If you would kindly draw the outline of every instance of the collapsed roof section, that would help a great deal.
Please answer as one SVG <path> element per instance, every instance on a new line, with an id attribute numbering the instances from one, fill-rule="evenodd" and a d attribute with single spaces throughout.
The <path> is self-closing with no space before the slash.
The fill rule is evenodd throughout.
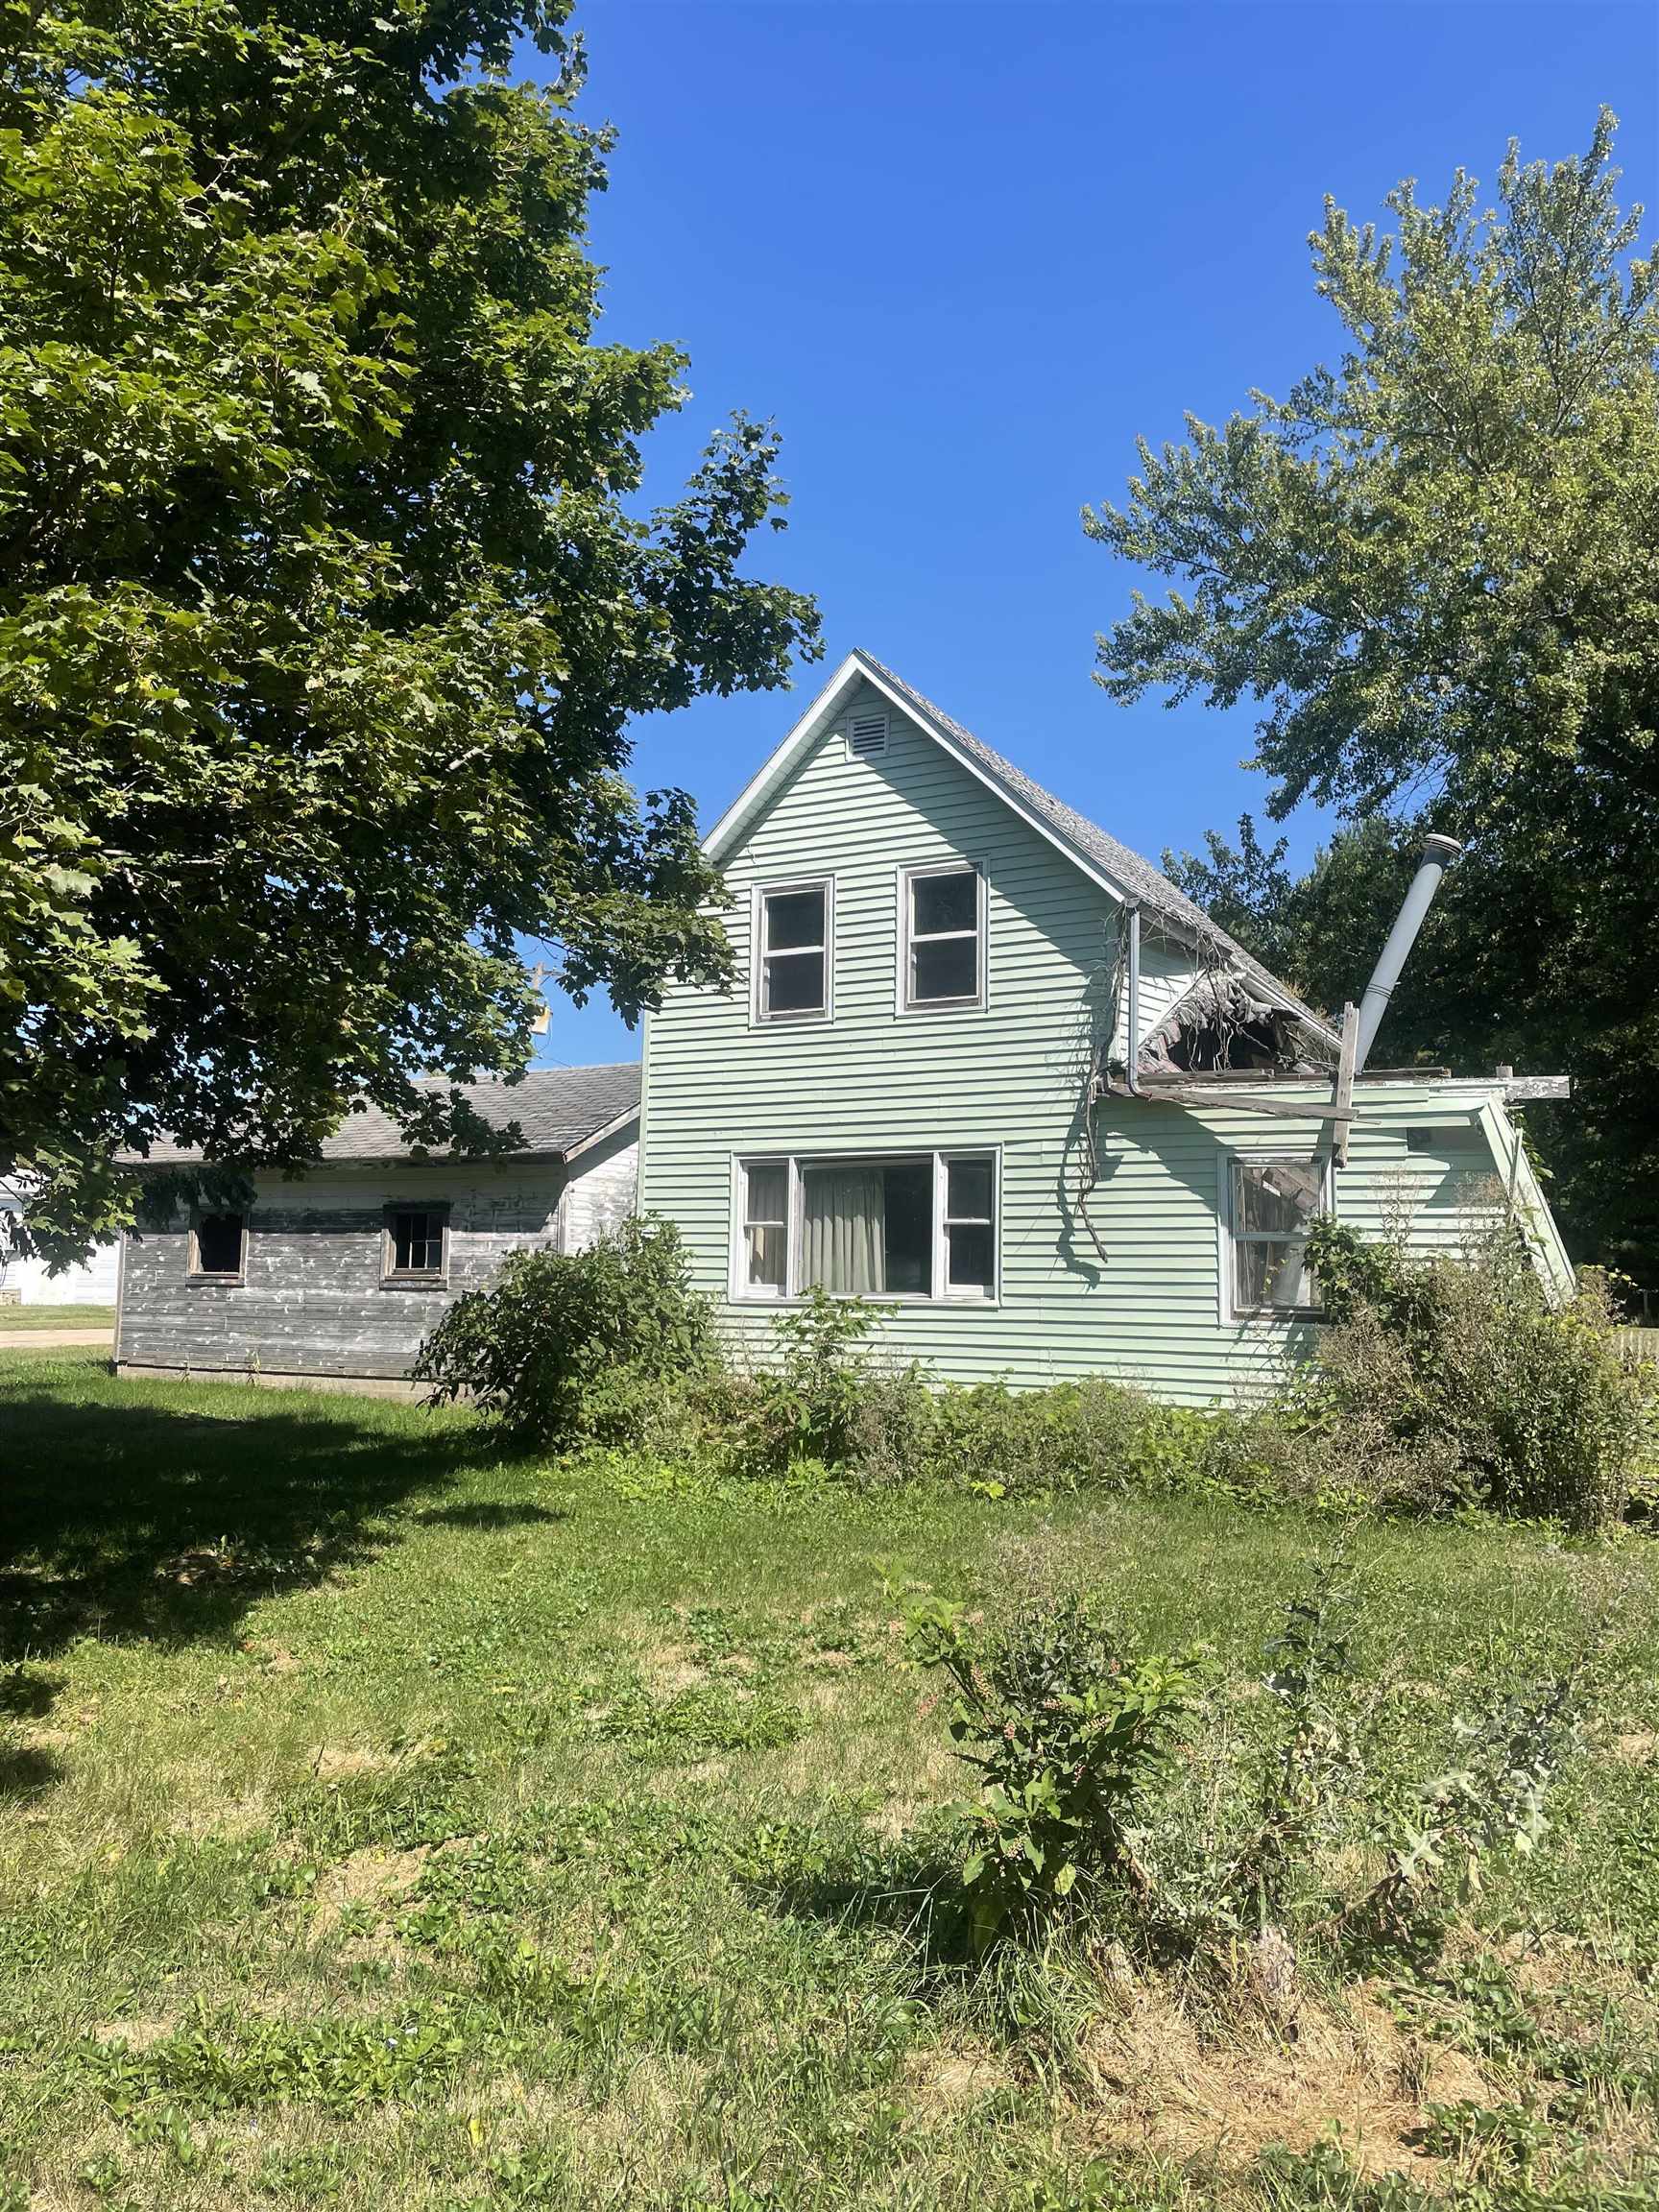
<path id="1" fill-rule="evenodd" d="M 1225 962 L 1203 973 L 1142 1041 L 1137 1067 L 1142 1079 L 1236 1071 L 1284 1075 L 1305 1080 L 1331 1074 L 1336 1058 L 1329 1032 L 1297 1009 L 1262 994 L 1249 972 Z"/>

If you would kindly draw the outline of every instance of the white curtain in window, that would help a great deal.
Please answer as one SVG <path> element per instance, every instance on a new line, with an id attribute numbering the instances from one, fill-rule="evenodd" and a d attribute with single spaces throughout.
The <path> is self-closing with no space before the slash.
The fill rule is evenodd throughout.
<path id="1" fill-rule="evenodd" d="M 847 1168 L 805 1170 L 802 1178 L 804 1215 L 805 1282 L 842 1295 L 879 1295 L 884 1287 L 884 1180 L 879 1167 L 855 1166 Z"/>

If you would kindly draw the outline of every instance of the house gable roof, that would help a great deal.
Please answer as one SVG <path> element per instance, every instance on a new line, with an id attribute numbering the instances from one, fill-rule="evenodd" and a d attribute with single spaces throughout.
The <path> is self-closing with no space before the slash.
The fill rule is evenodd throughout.
<path id="1" fill-rule="evenodd" d="M 1149 862 L 1031 779 L 868 653 L 855 648 L 842 662 L 827 685 L 705 840 L 705 853 L 718 864 L 725 860 L 803 763 L 858 685 L 867 682 L 1033 827 L 1087 877 L 1120 903 L 1137 905 L 1159 920 L 1180 941 L 1194 947 L 1206 942 L 1222 950 L 1230 966 L 1323 1036 L 1335 1039 L 1330 1026 Z"/>
<path id="2" fill-rule="evenodd" d="M 529 1071 L 516 1084 L 488 1080 L 458 1086 L 477 1113 L 494 1128 L 517 1122 L 525 1143 L 505 1157 L 517 1160 L 532 1156 L 570 1159 L 639 1117 L 640 1070 L 637 1062 Z M 355 1112 L 321 1145 L 324 1163 L 399 1161 L 414 1157 L 396 1121 L 376 1107 Z M 161 1166 L 202 1162 L 202 1151 L 161 1139 L 146 1155 L 147 1165 Z M 447 1080 L 434 1077 L 429 1086 L 447 1091 Z M 452 1156 L 434 1152 L 427 1157 L 439 1161 Z"/>

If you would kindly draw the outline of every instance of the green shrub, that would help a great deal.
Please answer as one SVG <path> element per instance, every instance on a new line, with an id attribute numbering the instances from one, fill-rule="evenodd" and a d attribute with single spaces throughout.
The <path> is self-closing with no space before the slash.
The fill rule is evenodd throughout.
<path id="1" fill-rule="evenodd" d="M 932 1599 L 909 1618 L 908 1649 L 917 1663 L 945 1671 L 956 1693 L 948 1722 L 957 1754 L 979 1776 L 976 1798 L 957 1810 L 970 1831 L 961 1874 L 978 1947 L 1003 1933 L 1031 1933 L 1071 1897 L 1085 1903 L 1101 1883 L 1116 1876 L 1145 1884 L 1131 1842 L 1141 1798 L 1148 1783 L 1161 1771 L 1194 1704 L 1199 1679 L 1195 1655 L 1129 1657 L 1073 1600 L 1022 1613 L 1006 1635 L 981 1649 L 957 1606 Z"/>
<path id="2" fill-rule="evenodd" d="M 1388 1244 L 1362 1244 L 1349 1227 L 1327 1220 L 1316 1225 L 1309 1244 L 1331 1321 L 1288 1415 L 1323 1440 L 1329 1455 L 1348 1460 L 1382 1503 L 1439 1506 L 1477 1503 L 1509 1514 L 1553 1516 L 1582 1529 L 1598 1527 L 1623 1510 L 1652 1418 L 1652 1382 L 1624 1361 L 1616 1343 L 1612 1307 L 1600 1284 L 1587 1278 L 1569 1307 L 1551 1310 L 1521 1238 L 1505 1229 L 1459 1257 L 1413 1254 Z"/>
<path id="3" fill-rule="evenodd" d="M 871 1338 L 886 1308 L 855 1298 L 839 1298 L 813 1286 L 798 1309 L 780 1313 L 772 1323 L 777 1363 L 756 1375 L 742 1391 L 725 1393 L 721 1412 L 736 1428 L 735 1448 L 740 1464 L 749 1472 L 774 1473 L 803 1459 L 884 1479 L 901 1479 L 919 1471 L 933 1406 L 919 1365 L 893 1369 L 882 1364 Z"/>
<path id="4" fill-rule="evenodd" d="M 1021 1392 L 1000 1382 L 946 1388 L 935 1401 L 935 1419 L 924 1436 L 926 1473 L 998 1496 L 1059 1490 L 1175 1492 L 1206 1481 L 1215 1439 L 1216 1418 L 1190 1408 L 1166 1407 L 1106 1378 L 1096 1377 Z"/>
<path id="5" fill-rule="evenodd" d="M 696 1381 L 719 1363 L 709 1301 L 690 1287 L 688 1265 L 673 1225 L 652 1220 L 630 1220 L 585 1251 L 567 1254 L 541 1251 L 513 1254 L 488 1290 L 466 1294 L 452 1305 L 423 1344 L 413 1371 L 440 1402 L 466 1397 L 516 1435 L 550 1447 L 584 1441 L 639 1443 L 661 1433 Z"/>

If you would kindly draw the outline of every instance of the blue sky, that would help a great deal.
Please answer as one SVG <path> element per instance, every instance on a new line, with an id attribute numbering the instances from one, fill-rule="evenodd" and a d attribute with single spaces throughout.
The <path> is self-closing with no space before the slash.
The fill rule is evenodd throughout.
<path id="1" fill-rule="evenodd" d="M 589 0 L 577 10 L 591 60 L 584 113 L 617 126 L 610 190 L 594 204 L 593 247 L 608 268 L 606 337 L 676 341 L 691 355 L 688 406 L 651 439 L 648 495 L 669 498 L 710 431 L 736 407 L 777 419 L 793 502 L 788 532 L 758 546 L 751 565 L 818 596 L 830 664 L 854 643 L 869 648 L 1031 773 L 1152 858 L 1263 805 L 1247 713 L 1114 707 L 1091 681 L 1094 635 L 1125 609 L 1132 577 L 1079 530 L 1081 505 L 1121 494 L 1138 436 L 1178 437 L 1185 409 L 1214 420 L 1338 350 L 1335 318 L 1313 297 L 1305 240 L 1328 192 L 1358 217 L 1382 216 L 1383 194 L 1407 174 L 1438 200 L 1459 161 L 1489 185 L 1510 134 L 1529 158 L 1576 156 L 1603 101 L 1620 113 L 1623 200 L 1659 201 L 1659 8 L 1584 0 L 1534 7 L 1504 0 Z M 794 692 L 707 702 L 638 726 L 636 781 L 685 786 L 711 823 L 824 680 L 823 663 L 801 669 Z M 556 998 L 543 1062 L 635 1057 L 638 1041 L 602 1002 L 579 1010 Z M 1296 856 L 1311 851 L 1317 822 L 1291 825 Z"/>

